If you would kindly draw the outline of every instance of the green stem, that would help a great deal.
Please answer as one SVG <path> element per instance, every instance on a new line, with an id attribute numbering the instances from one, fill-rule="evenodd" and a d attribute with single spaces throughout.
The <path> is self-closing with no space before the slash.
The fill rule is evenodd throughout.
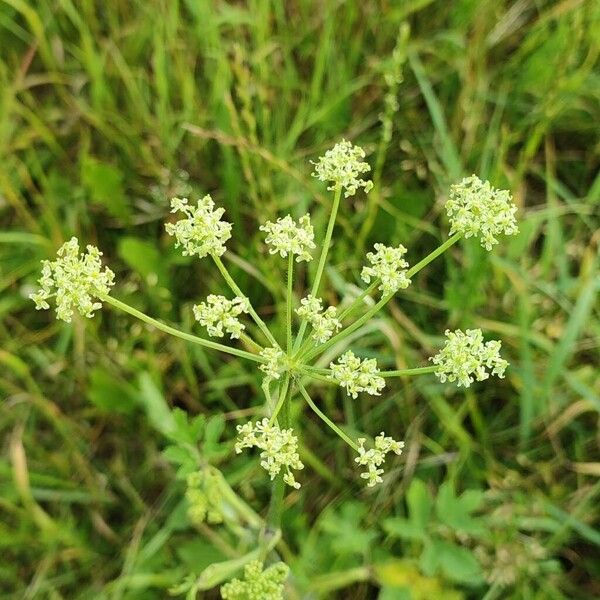
<path id="1" fill-rule="evenodd" d="M 385 306 L 395 294 L 391 293 L 383 296 L 378 303 L 360 318 L 351 325 L 333 337 L 326 343 L 316 348 L 300 358 L 306 362 L 325 351 L 333 345 L 342 340 L 365 323 Z M 462 234 L 458 233 L 454 235 L 407 271 L 407 277 L 412 277 L 449 248 L 461 238 Z"/>
<path id="2" fill-rule="evenodd" d="M 279 389 L 279 393 L 277 405 L 274 408 L 269 420 L 269 424 L 273 424 L 282 408 L 286 399 L 289 388 L 290 381 L 290 377 L 288 373 Z"/>
<path id="3" fill-rule="evenodd" d="M 230 347 L 189 334 L 169 326 L 155 319 L 119 300 L 111 296 L 102 296 L 101 300 L 116 307 L 149 324 L 164 332 L 189 342 L 205 347 L 250 360 L 260 363 L 264 363 L 266 361 L 261 357 L 245 351 Z"/>
<path id="4" fill-rule="evenodd" d="M 272 483 L 271 497 L 267 517 L 267 528 L 272 531 L 277 531 L 280 529 L 283 506 L 283 502 L 285 494 L 285 483 L 283 480 L 283 475 L 279 474 L 275 478 Z M 279 420 L 281 429 L 289 427 L 289 413 L 287 404 L 284 399 L 288 396 L 290 377 L 287 375 L 279 390 L 278 404 L 271 418 L 271 423 L 280 411 L 281 415 Z"/>
<path id="5" fill-rule="evenodd" d="M 358 447 L 352 439 L 348 436 L 330 419 L 323 413 L 313 401 L 302 384 L 299 384 L 299 388 L 301 393 L 311 408 L 333 431 L 351 447 L 358 453 Z"/>
<path id="6" fill-rule="evenodd" d="M 329 384 L 336 383 L 327 376 L 316 371 L 312 370 L 305 366 L 301 366 L 303 367 L 299 367 L 299 371 L 309 378 L 316 379 Z"/>
<path id="7" fill-rule="evenodd" d="M 286 313 L 287 333 L 287 353 L 291 358 L 292 350 L 292 316 L 293 294 L 293 279 L 294 257 L 292 253 L 289 253 L 288 262 L 287 298 L 287 309 Z"/>
<path id="8" fill-rule="evenodd" d="M 342 190 L 341 185 L 335 188 L 332 206 L 325 237 L 315 277 L 312 288 L 311 295 L 317 297 L 328 254 L 339 207 Z M 296 352 L 301 346 L 308 323 L 304 320 L 301 324 L 299 332 L 294 344 L 293 352 Z"/>
<path id="9" fill-rule="evenodd" d="M 360 318 L 334 337 L 324 344 L 317 347 L 308 353 L 303 357 L 301 357 L 304 362 L 308 362 L 313 358 L 322 353 L 335 344 L 341 341 L 368 321 L 388 303 L 393 296 L 393 294 L 387 294 L 381 298 L 379 302 L 370 309 Z"/>
<path id="10" fill-rule="evenodd" d="M 240 337 L 245 343 L 258 353 L 263 350 L 263 347 L 261 346 L 257 343 L 245 333 L 242 333 Z"/>
<path id="11" fill-rule="evenodd" d="M 338 319 L 342 321 L 355 310 L 365 297 L 371 294 L 376 288 L 379 283 L 379 278 L 366 289 L 339 315 Z M 295 354 L 296 357 L 299 357 L 310 350 L 315 345 L 315 341 L 308 339 Z"/>
<path id="12" fill-rule="evenodd" d="M 414 376 L 419 375 L 430 374 L 435 373 L 438 368 L 437 366 L 429 366 L 423 367 L 409 369 L 397 370 L 383 371 L 379 372 L 379 375 L 384 378 L 389 377 L 393 377 Z"/>
<path id="13" fill-rule="evenodd" d="M 342 320 L 352 313 L 363 301 L 366 297 L 370 295 L 377 287 L 379 283 L 380 279 L 377 279 L 367 288 L 349 305 L 341 312 L 338 318 Z"/>
<path id="14" fill-rule="evenodd" d="M 236 296 L 246 298 L 246 297 L 233 279 L 219 256 L 213 254 L 212 257 L 218 269 L 229 286 Z M 253 319 L 265 336 L 273 346 L 277 346 L 277 342 L 264 322 L 257 313 L 251 304 L 249 302 L 249 311 Z"/>
<path id="15" fill-rule="evenodd" d="M 462 237 L 462 233 L 456 233 L 445 242 L 407 271 L 407 276 L 411 278 L 436 258 L 442 254 Z"/>

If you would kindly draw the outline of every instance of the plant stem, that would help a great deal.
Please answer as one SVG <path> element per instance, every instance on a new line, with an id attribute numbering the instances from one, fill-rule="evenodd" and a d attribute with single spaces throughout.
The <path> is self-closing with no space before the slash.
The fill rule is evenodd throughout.
<path id="1" fill-rule="evenodd" d="M 241 339 L 249 346 L 258 353 L 264 348 L 257 343 L 245 333 L 241 333 Z"/>
<path id="2" fill-rule="evenodd" d="M 283 475 L 279 474 L 275 478 L 272 483 L 271 497 L 267 517 L 267 528 L 272 531 L 276 531 L 280 529 L 281 521 L 281 517 L 285 492 L 285 483 L 283 480 Z M 279 412 L 281 415 L 279 420 L 281 429 L 289 427 L 289 413 L 287 403 L 285 402 L 290 388 L 289 383 L 290 382 L 289 375 L 287 375 L 280 387 L 279 392 L 278 404 L 271 418 L 271 423 Z"/>
<path id="3" fill-rule="evenodd" d="M 342 320 L 352 313 L 363 300 L 374 291 L 379 283 L 379 278 L 372 283 L 348 306 L 341 312 L 338 318 Z"/>
<path id="4" fill-rule="evenodd" d="M 212 254 L 212 257 L 218 269 L 229 286 L 236 296 L 247 298 L 233 279 L 219 256 Z M 251 304 L 249 302 L 249 311 L 253 319 L 265 336 L 274 347 L 278 345 L 275 339 L 264 322 L 257 313 Z"/>
<path id="5" fill-rule="evenodd" d="M 287 396 L 288 391 L 290 382 L 290 378 L 289 373 L 286 375 L 282 385 L 279 388 L 278 392 L 279 392 L 277 404 L 274 408 L 269 420 L 269 424 L 273 424 L 282 408 Z"/>
<path id="6" fill-rule="evenodd" d="M 230 347 L 198 337 L 194 335 L 186 333 L 163 323 L 155 319 L 119 300 L 111 296 L 107 295 L 100 299 L 147 323 L 166 333 L 195 344 L 260 363 L 266 362 L 263 358 L 249 352 Z"/>
<path id="7" fill-rule="evenodd" d="M 348 436 L 330 419 L 321 411 L 313 401 L 302 384 L 299 384 L 299 388 L 301 393 L 311 408 L 333 431 L 351 447 L 356 451 L 358 451 L 358 447 L 352 439 Z"/>
<path id="8" fill-rule="evenodd" d="M 288 260 L 288 269 L 287 292 L 287 309 L 286 313 L 287 335 L 287 352 L 289 357 L 291 357 L 292 351 L 292 327 L 293 281 L 294 257 L 292 253 L 289 253 Z"/>
<path id="9" fill-rule="evenodd" d="M 300 372 L 301 372 L 306 376 L 310 378 L 315 379 L 330 384 L 334 383 L 330 378 L 305 366 L 301 366 L 303 367 L 299 367 Z"/>
<path id="10" fill-rule="evenodd" d="M 429 374 L 435 373 L 438 368 L 437 366 L 428 366 L 426 367 L 420 367 L 416 368 L 399 370 L 381 371 L 379 372 L 379 376 L 386 378 L 387 377 L 396 377 L 411 376 Z"/>
<path id="11" fill-rule="evenodd" d="M 387 304 L 394 294 L 387 294 L 381 298 L 379 302 L 370 309 L 360 318 L 338 334 L 325 343 L 308 352 L 302 359 L 307 362 L 318 355 L 324 352 L 333 345 L 342 340 L 369 320 Z"/>
<path id="12" fill-rule="evenodd" d="M 411 278 L 436 258 L 442 254 L 462 237 L 462 233 L 456 233 L 428 255 L 407 271 L 407 276 Z"/>
<path id="13" fill-rule="evenodd" d="M 364 298 L 372 293 L 376 288 L 379 282 L 379 278 L 366 289 L 339 315 L 338 319 L 341 321 L 354 311 Z M 309 351 L 311 347 L 315 346 L 315 342 L 309 339 L 302 346 L 295 354 L 296 358 L 302 356 L 305 352 Z"/>
<path id="14" fill-rule="evenodd" d="M 334 196 L 330 215 L 317 270 L 310 295 L 317 297 L 330 245 L 339 207 L 342 189 L 339 185 L 334 191 Z M 301 346 L 308 323 L 306 321 L 302 321 L 298 335 L 295 341 L 293 351 L 296 352 Z"/>
<path id="15" fill-rule="evenodd" d="M 304 355 L 299 357 L 307 361 L 322 353 L 333 345 L 344 339 L 348 335 L 360 327 L 365 323 L 387 304 L 395 294 L 391 293 L 383 296 L 378 303 L 360 318 L 351 325 L 333 337 L 327 342 Z M 407 271 L 407 276 L 412 277 L 449 248 L 461 238 L 463 234 L 457 233 L 451 237 L 428 255 Z"/>

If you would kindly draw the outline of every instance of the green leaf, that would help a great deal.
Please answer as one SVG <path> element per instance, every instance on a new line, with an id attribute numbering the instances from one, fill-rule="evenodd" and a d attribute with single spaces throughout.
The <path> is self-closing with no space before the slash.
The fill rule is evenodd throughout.
<path id="1" fill-rule="evenodd" d="M 424 547 L 419 560 L 420 568 L 425 575 L 432 576 L 438 571 L 439 559 L 439 553 L 436 546 L 437 542 L 433 540 L 426 539 Z"/>
<path id="2" fill-rule="evenodd" d="M 429 492 L 424 482 L 415 478 L 411 482 L 406 495 L 406 499 L 409 513 L 409 518 L 416 530 L 422 530 L 424 534 L 430 520 L 433 502 Z"/>
<path id="3" fill-rule="evenodd" d="M 332 535 L 331 547 L 339 556 L 360 555 L 367 553 L 371 545 L 378 535 L 373 529 L 364 529 L 360 524 L 367 511 L 366 507 L 354 501 L 350 501 L 343 504 L 340 511 L 328 511 L 321 521 L 321 529 Z"/>
<path id="4" fill-rule="evenodd" d="M 445 482 L 440 486 L 436 501 L 436 512 L 440 521 L 452 529 L 473 535 L 481 535 L 486 531 L 481 519 L 474 517 L 469 514 L 480 507 L 483 500 L 483 492 L 476 490 L 468 490 L 459 497 L 456 497 L 451 482 Z"/>
<path id="5" fill-rule="evenodd" d="M 217 414 L 210 418 L 206 425 L 204 436 L 204 442 L 202 446 L 202 452 L 207 460 L 216 460 L 228 453 L 229 449 L 224 447 L 224 445 L 218 441 L 225 430 L 225 420 L 223 414 Z"/>
<path id="6" fill-rule="evenodd" d="M 176 424 L 173 416 L 165 400 L 162 392 L 151 377 L 149 373 L 145 372 L 140 374 L 139 379 L 139 385 L 140 391 L 138 395 L 139 402 L 142 405 L 151 424 L 155 429 L 164 435 L 169 436 L 176 429 Z"/>
<path id="7" fill-rule="evenodd" d="M 137 407 L 136 396 L 136 391 L 134 387 L 124 382 L 117 380 L 115 375 L 106 371 L 100 367 L 94 367 L 90 373 L 89 384 L 87 395 L 89 401 L 104 412 L 111 413 L 131 414 Z"/>
<path id="8" fill-rule="evenodd" d="M 423 552 L 419 560 L 421 569 L 426 575 L 431 576 L 441 572 L 448 579 L 458 583 L 475 585 L 483 582 L 483 577 L 480 565 L 472 552 L 468 549 L 447 541 L 433 539 L 426 542 Z"/>
<path id="9" fill-rule="evenodd" d="M 479 563 L 471 551 L 468 549 L 446 541 L 440 541 L 436 543 L 436 550 L 439 554 L 438 561 L 445 576 L 449 579 L 458 583 L 471 584 L 478 584 L 483 582 L 483 576 Z"/>
<path id="10" fill-rule="evenodd" d="M 408 540 L 421 539 L 425 538 L 425 533 L 424 529 L 414 523 L 414 522 L 404 518 L 398 517 L 393 517 L 384 520 L 383 527 L 386 532 L 392 536 Z"/>
<path id="11" fill-rule="evenodd" d="M 82 163 L 82 172 L 81 176 L 82 182 L 93 202 L 103 205 L 112 216 L 119 218 L 125 218 L 129 216 L 131 212 L 131 207 L 125 195 L 123 185 L 123 175 L 117 168 L 107 163 L 103 163 L 92 157 L 84 156 Z"/>
<path id="12" fill-rule="evenodd" d="M 130 236 L 122 238 L 119 242 L 118 249 L 119 255 L 129 267 L 141 275 L 144 279 L 148 279 L 154 276 L 162 283 L 166 285 L 168 282 L 164 263 L 163 256 L 157 247 L 151 242 Z"/>
<path id="13" fill-rule="evenodd" d="M 204 430 L 205 420 L 204 415 L 198 415 L 191 419 L 186 411 L 176 406 L 171 413 L 175 427 L 172 431 L 168 433 L 168 437 L 175 442 L 182 444 L 187 444 L 196 446 L 202 436 Z"/>

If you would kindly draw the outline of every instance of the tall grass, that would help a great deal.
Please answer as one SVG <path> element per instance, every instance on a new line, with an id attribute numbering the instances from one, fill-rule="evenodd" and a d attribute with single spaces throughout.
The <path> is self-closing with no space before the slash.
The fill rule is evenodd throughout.
<path id="1" fill-rule="evenodd" d="M 271 277 L 280 267 L 263 249 L 256 224 L 286 211 L 299 215 L 311 207 L 316 230 L 325 230 L 328 201 L 311 177 L 308 161 L 343 136 L 367 148 L 377 186 L 367 200 L 348 201 L 341 209 L 324 296 L 332 297 L 356 283 L 362 258 L 374 241 L 405 244 L 414 259 L 437 246 L 446 186 L 472 171 L 512 191 L 520 208 L 520 233 L 488 258 L 474 241 L 453 249 L 448 260 L 425 269 L 409 292 L 351 342 L 359 350 L 368 339 L 383 367 L 404 368 L 425 359 L 445 327 L 477 326 L 502 339 L 512 366 L 505 381 L 456 393 L 430 380 L 408 380 L 381 398 L 352 402 L 323 387 L 320 401 L 351 429 L 377 431 L 391 420 L 410 446 L 379 492 L 364 493 L 348 477 L 346 452 L 306 414 L 302 432 L 305 473 L 302 491 L 288 495 L 284 520 L 287 544 L 281 554 L 292 568 L 299 597 L 382 598 L 426 598 L 598 598 L 600 465 L 597 430 L 600 404 L 599 235 L 600 5 L 583 0 L 343 2 L 193 1 L 0 0 L 0 391 L 0 592 L 4 598 L 159 598 L 186 573 L 238 552 L 215 529 L 192 530 L 186 522 L 182 490 L 163 454 L 166 407 L 182 407 L 191 414 L 225 415 L 224 440 L 232 439 L 235 419 L 254 414 L 260 407 L 260 382 L 256 373 L 237 360 L 226 362 L 106 311 L 93 321 L 65 327 L 34 311 L 27 298 L 40 263 L 73 234 L 102 248 L 131 302 L 154 316 L 191 326 L 191 303 L 223 287 L 210 269 L 173 251 L 162 229 L 170 196 L 211 193 L 234 223 L 235 252 L 229 266 L 267 320 L 284 314 L 282 298 Z M 472 583 L 423 564 L 422 545 L 462 541 L 444 521 L 429 517 L 427 538 L 403 539 L 391 518 L 413 518 L 415 508 L 436 501 L 444 513 L 446 491 L 485 491 L 476 514 L 489 532 L 488 551 L 527 547 L 532 538 L 546 551 L 543 564 L 515 551 L 515 559 L 533 566 L 508 587 Z M 222 455 L 216 460 L 231 485 L 258 511 L 269 494 L 254 461 Z M 393 94 L 399 105 L 386 111 L 385 96 Z M 382 139 L 381 114 L 393 133 Z"/>

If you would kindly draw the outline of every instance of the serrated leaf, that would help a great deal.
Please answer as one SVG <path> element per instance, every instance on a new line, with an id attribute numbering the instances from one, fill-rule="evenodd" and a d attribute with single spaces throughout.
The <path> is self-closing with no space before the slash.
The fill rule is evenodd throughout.
<path id="1" fill-rule="evenodd" d="M 386 532 L 392 536 L 410 540 L 423 539 L 425 535 L 425 531 L 419 526 L 415 525 L 415 523 L 404 518 L 398 517 L 387 518 L 383 523 L 383 527 Z"/>
<path id="2" fill-rule="evenodd" d="M 436 543 L 436 551 L 439 553 L 438 562 L 445 576 L 449 579 L 458 583 L 471 584 L 483 583 L 483 577 L 480 564 L 469 549 L 446 541 L 440 541 Z"/>
<path id="3" fill-rule="evenodd" d="M 452 529 L 473 535 L 481 535 L 486 530 L 480 519 L 473 517 L 470 513 L 479 508 L 483 499 L 483 493 L 478 490 L 468 490 L 459 497 L 455 495 L 451 482 L 446 482 L 440 486 L 438 494 L 436 498 L 436 513 L 440 521 Z"/>

